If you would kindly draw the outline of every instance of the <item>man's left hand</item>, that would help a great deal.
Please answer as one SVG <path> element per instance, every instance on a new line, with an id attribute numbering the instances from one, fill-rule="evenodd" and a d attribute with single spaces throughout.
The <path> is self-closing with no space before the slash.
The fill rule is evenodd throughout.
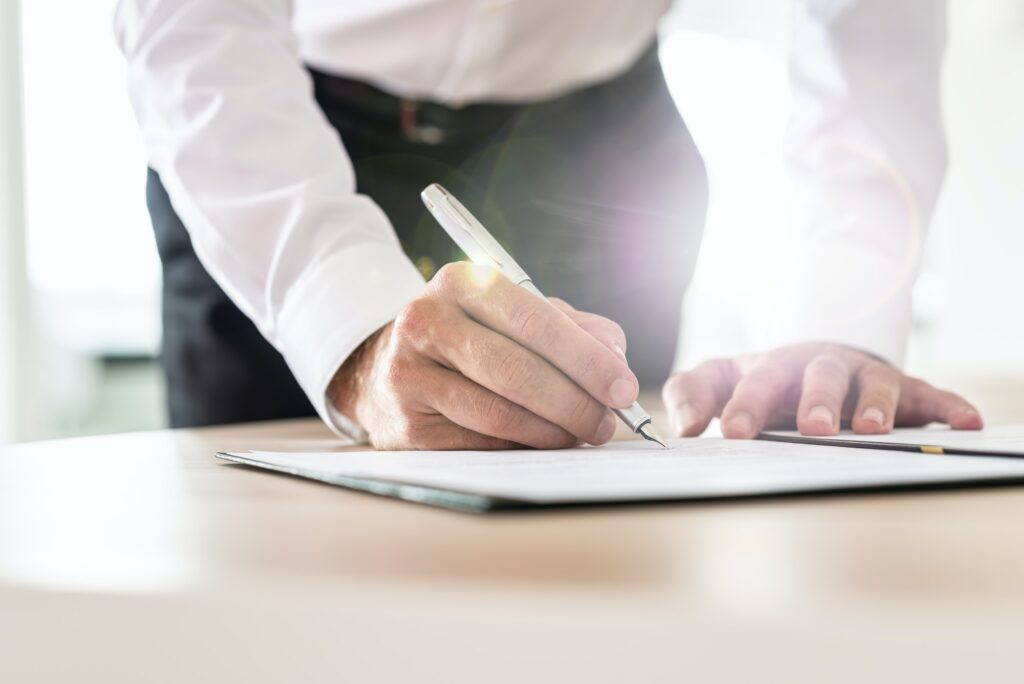
<path id="1" fill-rule="evenodd" d="M 663 397 L 675 435 L 692 437 L 702 433 L 714 417 L 721 416 L 723 435 L 730 438 L 754 438 L 764 429 L 798 429 L 803 435 L 833 436 L 847 420 L 856 434 L 884 434 L 896 426 L 921 426 L 934 422 L 948 423 L 954 429 L 974 430 L 984 426 L 979 411 L 958 395 L 935 388 L 922 380 L 904 375 L 894 366 L 848 346 L 820 343 L 806 343 L 782 347 L 768 352 L 707 361 L 688 371 L 674 374 L 663 387 Z"/>

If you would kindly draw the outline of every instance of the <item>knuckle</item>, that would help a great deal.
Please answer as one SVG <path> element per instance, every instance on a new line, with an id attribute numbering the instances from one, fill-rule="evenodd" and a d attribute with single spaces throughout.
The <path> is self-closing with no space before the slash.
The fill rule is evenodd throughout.
<path id="1" fill-rule="evenodd" d="M 469 277 L 469 271 L 472 265 L 468 262 L 462 261 L 447 263 L 437 271 L 431 280 L 432 285 L 442 292 L 451 293 L 462 291 L 471 280 Z"/>
<path id="2" fill-rule="evenodd" d="M 846 396 L 849 390 L 849 377 L 846 371 L 835 366 L 827 365 L 827 371 L 824 367 L 808 368 L 804 376 L 801 394 L 805 400 L 818 399 L 831 402 L 840 401 Z M 828 365 L 832 362 L 824 362 Z"/>
<path id="3" fill-rule="evenodd" d="M 520 308 L 514 313 L 512 321 L 513 329 L 521 339 L 529 343 L 533 343 L 542 342 L 546 334 L 546 327 L 538 310 L 535 306 L 525 306 Z"/>
<path id="4" fill-rule="evenodd" d="M 579 425 L 585 426 L 585 430 L 589 435 L 596 431 L 600 422 L 600 416 L 595 420 L 594 416 L 596 404 L 589 396 L 582 394 L 572 402 L 569 414 L 569 419 L 574 426 Z M 603 409 L 599 414 L 603 414 Z"/>
<path id="5" fill-rule="evenodd" d="M 449 296 L 475 297 L 486 293 L 501 285 L 499 273 L 495 268 L 466 261 L 448 263 L 437 272 L 431 282 L 442 292 Z"/>
<path id="6" fill-rule="evenodd" d="M 391 390 L 396 391 L 409 386 L 412 379 L 412 365 L 403 355 L 397 354 L 392 356 L 387 365 L 384 378 L 385 383 Z"/>
<path id="7" fill-rule="evenodd" d="M 450 271 L 448 270 L 451 264 L 447 264 L 437 271 L 434 274 L 427 283 L 425 290 L 430 295 L 443 297 L 450 296 L 452 285 L 451 280 L 453 279 Z"/>
<path id="8" fill-rule="evenodd" d="M 437 284 L 437 287 L 444 289 L 459 284 L 466 280 L 467 261 L 453 261 L 438 268 L 431 281 Z"/>
<path id="9" fill-rule="evenodd" d="M 405 306 L 396 318 L 394 326 L 395 330 L 402 338 L 417 337 L 427 332 L 436 319 L 436 306 L 429 298 L 418 298 Z"/>
<path id="10" fill-rule="evenodd" d="M 831 352 L 825 352 L 817 356 L 808 364 L 807 371 L 816 375 L 835 376 L 846 376 L 848 373 L 847 366 L 843 360 Z"/>
<path id="11" fill-rule="evenodd" d="M 759 377 L 746 377 L 737 387 L 736 394 L 738 398 L 748 397 L 752 400 L 758 400 L 772 394 L 772 385 L 763 378 Z"/>
<path id="12" fill-rule="evenodd" d="M 483 399 L 479 408 L 481 418 L 490 433 L 495 435 L 508 434 L 514 431 L 518 420 L 517 413 L 509 402 L 496 395 L 490 394 Z"/>
<path id="13" fill-rule="evenodd" d="M 495 368 L 496 378 L 503 386 L 513 391 L 521 390 L 528 382 L 530 378 L 532 365 L 528 352 L 520 347 L 516 347 L 501 357 Z"/>
<path id="14" fill-rule="evenodd" d="M 784 369 L 771 365 L 764 365 L 745 376 L 740 382 L 740 389 L 745 393 L 755 394 L 759 396 L 772 395 L 779 393 L 787 382 Z"/>
<path id="15" fill-rule="evenodd" d="M 599 358 L 594 354 L 587 352 L 580 361 L 579 368 L 579 375 L 578 379 L 584 381 L 594 376 L 598 370 L 600 365 Z"/>

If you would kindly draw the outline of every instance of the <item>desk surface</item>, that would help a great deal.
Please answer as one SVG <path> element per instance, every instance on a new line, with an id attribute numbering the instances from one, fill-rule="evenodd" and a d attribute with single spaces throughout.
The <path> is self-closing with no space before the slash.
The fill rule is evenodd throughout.
<path id="1" fill-rule="evenodd" d="M 240 681 L 337 681 L 341 673 L 383 680 L 455 681 L 479 674 L 487 681 L 519 681 L 537 674 L 602 681 L 671 681 L 703 671 L 737 675 L 779 666 L 794 678 L 836 677 L 836 658 L 855 665 L 850 680 L 903 670 L 939 678 L 1002 673 L 1016 664 L 1024 633 L 1024 487 L 899 494 L 824 496 L 724 503 L 675 504 L 468 515 L 391 500 L 217 461 L 216 450 L 331 448 L 331 437 L 316 421 L 292 421 L 200 430 L 154 432 L 17 445 L 0 452 L 0 680 L 133 680 L 147 666 L 150 681 L 182 681 L 203 674 Z"/>

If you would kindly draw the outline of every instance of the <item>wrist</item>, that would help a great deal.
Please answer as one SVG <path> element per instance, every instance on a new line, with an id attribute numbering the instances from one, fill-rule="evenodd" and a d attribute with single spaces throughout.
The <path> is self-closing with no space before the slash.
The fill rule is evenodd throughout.
<path id="1" fill-rule="evenodd" d="M 380 350 L 390 335 L 391 322 L 373 333 L 352 352 L 335 374 L 328 387 L 328 396 L 338 411 L 351 420 L 366 427 L 362 415 L 366 397 L 372 384 L 372 377 L 376 359 Z"/>

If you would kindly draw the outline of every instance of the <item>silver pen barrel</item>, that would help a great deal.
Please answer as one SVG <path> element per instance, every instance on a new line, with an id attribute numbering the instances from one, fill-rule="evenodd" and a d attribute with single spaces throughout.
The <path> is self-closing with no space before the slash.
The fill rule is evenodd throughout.
<path id="1" fill-rule="evenodd" d="M 634 433 L 645 423 L 651 420 L 649 414 L 640 406 L 638 402 L 634 402 L 630 407 L 623 409 L 613 409 L 614 413 L 626 423 Z"/>
<path id="2" fill-rule="evenodd" d="M 664 447 L 667 447 L 665 441 L 657 432 L 653 426 L 651 417 L 642 407 L 638 402 L 634 402 L 630 407 L 623 409 L 613 409 L 613 411 L 635 434 L 639 434 L 646 439 L 657 443 Z"/>

